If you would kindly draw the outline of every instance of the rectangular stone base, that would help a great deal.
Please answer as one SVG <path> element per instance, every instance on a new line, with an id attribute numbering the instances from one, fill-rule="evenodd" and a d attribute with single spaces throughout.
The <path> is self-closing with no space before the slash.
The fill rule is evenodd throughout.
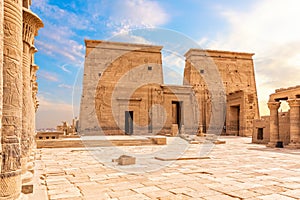
<path id="1" fill-rule="evenodd" d="M 167 143 L 166 137 L 162 136 L 155 136 L 151 137 L 148 138 L 151 138 L 154 144 L 161 145 L 166 145 Z"/>

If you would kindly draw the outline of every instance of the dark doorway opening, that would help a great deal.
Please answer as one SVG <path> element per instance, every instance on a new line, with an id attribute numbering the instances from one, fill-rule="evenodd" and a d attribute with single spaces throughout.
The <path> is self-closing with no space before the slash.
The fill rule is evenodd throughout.
<path id="1" fill-rule="evenodd" d="M 128 135 L 132 135 L 133 133 L 133 111 L 125 111 L 125 134 Z"/>
<path id="2" fill-rule="evenodd" d="M 258 128 L 257 131 L 257 140 L 263 140 L 263 128 Z"/>
<path id="3" fill-rule="evenodd" d="M 174 101 L 172 101 L 172 122 L 173 124 L 177 124 L 178 126 L 178 130 L 180 130 L 182 125 L 182 102 Z"/>
<path id="4" fill-rule="evenodd" d="M 231 117 L 231 121 L 230 125 L 231 131 L 234 135 L 239 136 L 240 136 L 240 107 L 239 105 L 237 106 L 232 106 L 230 107 Z"/>

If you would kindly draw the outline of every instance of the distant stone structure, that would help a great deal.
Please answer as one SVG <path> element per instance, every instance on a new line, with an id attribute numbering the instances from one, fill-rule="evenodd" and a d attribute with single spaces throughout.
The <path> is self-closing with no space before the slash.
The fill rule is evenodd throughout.
<path id="1" fill-rule="evenodd" d="M 79 122 L 79 133 L 83 135 L 88 134 L 99 134 L 101 130 L 104 135 L 138 134 L 136 135 L 151 134 L 174 135 L 184 132 L 188 134 L 202 134 L 207 132 L 214 108 L 212 92 L 220 87 L 224 88 L 224 92 L 217 95 L 227 97 L 226 108 L 227 112 L 226 123 L 221 125 L 224 130 L 223 134 L 245 136 L 252 136 L 253 126 L 253 120 L 259 117 L 256 86 L 252 56 L 253 54 L 233 52 L 193 49 L 186 53 L 186 63 L 184 73 L 184 85 L 167 85 L 163 82 L 161 46 L 91 40 L 86 40 L 86 56 L 83 81 L 83 90 L 81 102 Z M 221 85 L 209 86 L 202 75 L 210 76 L 211 63 L 217 67 L 214 76 L 221 77 Z M 201 66 L 200 70 L 194 66 Z M 207 63 L 208 58 L 211 62 Z"/>
<path id="2" fill-rule="evenodd" d="M 56 130 L 54 131 L 39 131 L 36 135 L 35 139 L 38 147 L 39 145 L 40 140 L 47 140 L 71 138 L 79 138 L 79 136 L 77 134 L 77 130 L 76 125 L 78 120 L 76 118 L 72 120 L 72 124 L 70 125 L 65 121 L 62 122 L 62 125 L 57 125 Z"/>
<path id="3" fill-rule="evenodd" d="M 58 125 L 56 129 L 57 132 L 61 132 L 65 135 L 75 135 L 77 133 L 77 129 L 76 125 L 77 123 L 77 119 L 73 119 L 72 122 L 72 124 L 71 125 L 67 125 L 69 124 L 65 121 L 62 122 L 62 125 Z"/>
<path id="4" fill-rule="evenodd" d="M 270 110 L 270 116 L 266 116 L 254 121 L 253 139 L 252 137 L 253 143 L 257 143 L 266 144 L 270 147 L 281 147 L 296 148 L 300 149 L 300 86 L 278 89 L 274 93 L 270 95 L 268 106 Z M 280 107 L 281 101 L 287 101 L 290 108 L 288 112 L 278 112 Z"/>
<path id="5" fill-rule="evenodd" d="M 34 54 L 37 50 L 34 46 L 34 37 L 37 35 L 39 28 L 43 27 L 42 20 L 30 10 L 31 0 L 5 0 L 0 2 L 0 119 L 0 123 L 1 130 L 0 135 L 1 139 L 0 148 L 0 199 L 16 199 L 20 196 L 21 192 L 25 193 L 32 192 L 33 163 L 32 148 L 34 147 L 35 127 L 35 115 L 38 105 L 36 97 L 37 90 L 36 75 L 37 67 L 34 62 Z"/>

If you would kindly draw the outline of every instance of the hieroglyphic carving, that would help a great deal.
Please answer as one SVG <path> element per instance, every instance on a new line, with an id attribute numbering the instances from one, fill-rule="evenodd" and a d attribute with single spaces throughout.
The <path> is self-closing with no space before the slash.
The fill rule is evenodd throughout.
<path id="1" fill-rule="evenodd" d="M 10 42 L 12 45 L 16 45 L 17 46 L 21 44 L 19 38 L 20 37 L 17 33 L 21 32 L 22 31 L 20 27 L 18 25 L 11 23 L 13 22 L 5 21 L 4 24 L 4 35 L 7 40 L 10 40 Z"/>
<path id="2" fill-rule="evenodd" d="M 3 72 L 3 111 L 2 124 L 3 122 L 2 131 L 3 136 L 2 139 L 2 162 L 1 173 L 0 186 L 1 190 L 0 195 L 5 195 L 6 198 L 16 199 L 20 193 L 21 180 L 19 171 L 21 170 L 20 153 L 20 142 L 22 123 L 21 117 L 22 115 L 22 70 L 21 69 L 22 61 L 22 2 L 15 0 L 4 0 L 4 24 L 3 28 L 4 33 Z M 5 174 L 10 174 L 10 176 L 6 176 Z"/>
<path id="3" fill-rule="evenodd" d="M 3 28 L 3 10 L 3 1 L 0 1 L 0 39 L 1 37 L 0 42 L 0 174 L 2 170 L 1 168 L 2 164 L 2 147 L 1 143 L 2 131 L 2 111 L 3 93 L 3 77 L 2 73 L 3 69 L 3 42 L 2 38 L 4 37 Z"/>
<path id="4" fill-rule="evenodd" d="M 19 169 L 20 169 L 21 165 L 20 158 L 20 151 L 19 144 L 16 137 L 8 137 L 4 139 L 3 149 L 3 153 L 2 168 L 3 171 L 15 171 Z"/>
<path id="5" fill-rule="evenodd" d="M 163 102 L 163 91 L 164 90 L 160 89 L 155 88 L 154 91 L 155 93 L 153 95 L 153 103 L 156 104 L 162 104 Z"/>
<path id="6" fill-rule="evenodd" d="M 15 61 L 8 58 L 4 58 L 4 66 L 6 66 L 4 70 L 5 73 L 3 75 L 4 89 L 3 89 L 5 94 L 4 97 L 3 102 L 4 106 L 11 106 L 16 108 L 20 108 L 21 107 L 20 96 L 22 91 L 21 90 L 20 81 L 21 75 L 18 70 L 20 68 L 20 64 L 16 63 Z"/>

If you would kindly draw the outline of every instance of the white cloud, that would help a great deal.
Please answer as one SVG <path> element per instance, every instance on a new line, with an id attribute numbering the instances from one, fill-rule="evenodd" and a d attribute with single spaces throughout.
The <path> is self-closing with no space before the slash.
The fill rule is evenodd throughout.
<path id="1" fill-rule="evenodd" d="M 163 50 L 162 59 L 164 68 L 165 67 L 167 67 L 179 72 L 179 73 L 183 73 L 183 70 L 185 66 L 185 58 L 181 57 L 183 56 L 178 55 L 175 53 L 171 52 L 167 52 Z"/>
<path id="2" fill-rule="evenodd" d="M 49 39 L 49 35 L 53 34 L 52 33 L 47 31 L 43 34 L 45 36 L 43 40 L 38 40 L 37 39 L 36 44 L 41 52 L 51 56 L 58 57 L 66 61 L 74 62 L 77 63 L 81 62 L 84 56 L 83 51 L 84 48 L 83 45 L 79 44 L 75 41 L 67 38 L 62 38 L 59 40 L 53 40 Z"/>
<path id="3" fill-rule="evenodd" d="M 75 14 L 75 13 L 61 8 L 57 6 L 52 4 L 47 0 L 33 0 L 33 3 L 31 9 L 38 9 L 45 17 L 50 18 L 53 20 L 55 20 L 59 21 L 63 24 L 65 24 L 78 30 L 85 30 L 90 29 L 92 28 L 88 25 L 90 24 L 88 19 L 79 15 Z"/>
<path id="4" fill-rule="evenodd" d="M 43 20 L 44 24 L 44 28 L 39 30 L 39 37 L 37 38 L 35 43 L 41 53 L 55 58 L 61 61 L 74 63 L 83 61 L 84 55 L 83 50 L 84 52 L 83 39 L 80 44 L 75 40 L 79 37 L 76 33 L 77 30 L 89 30 L 90 24 L 88 19 L 80 15 L 75 14 L 74 12 L 62 9 L 55 5 L 53 5 L 47 0 L 35 0 L 33 3 L 32 9 L 40 15 Z"/>
<path id="5" fill-rule="evenodd" d="M 125 32 L 113 34 L 115 35 L 107 40 L 109 40 L 121 42 L 133 43 L 140 44 L 154 44 L 146 39 L 146 38 L 139 36 L 134 35 L 132 32 L 128 31 Z"/>
<path id="6" fill-rule="evenodd" d="M 256 73 L 256 77 L 259 101 L 265 105 L 260 105 L 261 109 L 261 114 L 268 114 L 268 110 L 265 106 L 270 94 L 277 88 L 299 85 L 300 63 L 300 27 L 297 25 L 300 18 L 300 13 L 298 9 L 300 6 L 300 1 L 296 0 L 275 0 L 271 2 L 267 0 L 262 0 L 255 3 L 248 12 L 242 12 L 230 10 L 224 10 L 220 13 L 228 22 L 230 26 L 229 34 L 226 36 L 223 35 L 214 42 L 209 44 L 209 48 L 218 49 L 253 52 L 256 54 L 254 58 Z"/>
<path id="7" fill-rule="evenodd" d="M 59 84 L 58 87 L 61 88 L 69 89 L 73 89 L 73 86 L 71 85 L 63 84 Z"/>
<path id="8" fill-rule="evenodd" d="M 107 23 L 108 27 L 112 27 L 117 30 L 114 31 L 115 34 L 126 32 L 131 29 L 138 28 L 149 27 L 153 27 L 160 26 L 164 24 L 169 21 L 169 16 L 165 10 L 161 6 L 158 2 L 154 1 L 146 0 L 118 0 L 113 2 L 111 15 L 110 17 L 110 21 Z"/>
<path id="9" fill-rule="evenodd" d="M 59 82 L 58 75 L 54 73 L 43 70 L 39 70 L 38 73 L 38 78 L 40 78 L 53 82 Z"/>

